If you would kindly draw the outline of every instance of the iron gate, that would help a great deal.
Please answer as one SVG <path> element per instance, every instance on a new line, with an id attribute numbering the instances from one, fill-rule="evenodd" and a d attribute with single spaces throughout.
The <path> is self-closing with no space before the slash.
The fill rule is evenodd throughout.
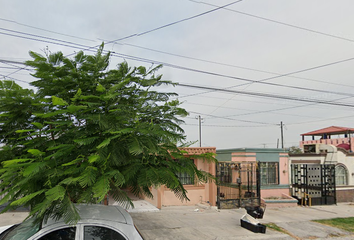
<path id="1" fill-rule="evenodd" d="M 335 164 L 291 164 L 291 187 L 292 196 L 298 199 L 299 203 L 307 201 L 311 198 L 311 205 L 325 205 L 336 204 L 335 172 Z"/>
<path id="2" fill-rule="evenodd" d="M 218 180 L 217 193 L 217 204 L 219 209 L 227 209 L 243 207 L 247 207 L 260 206 L 260 174 L 259 170 L 258 163 L 254 162 L 218 162 L 216 171 Z"/>

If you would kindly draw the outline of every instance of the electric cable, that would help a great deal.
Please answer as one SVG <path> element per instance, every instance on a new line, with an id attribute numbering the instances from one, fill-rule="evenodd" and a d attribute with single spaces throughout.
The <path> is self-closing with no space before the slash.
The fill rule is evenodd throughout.
<path id="1" fill-rule="evenodd" d="M 199 112 L 189 111 L 189 113 L 199 114 L 200 115 L 207 116 L 211 116 L 215 118 L 226 119 L 226 120 L 237 121 L 249 123 L 255 123 L 265 125 L 277 125 L 273 123 L 258 122 L 258 121 L 245 120 L 232 118 L 219 116 L 207 114 L 201 113 Z"/>
<path id="2" fill-rule="evenodd" d="M 8 78 L 14 81 L 22 82 L 28 84 L 30 84 L 30 82 L 29 82 L 15 78 L 11 77 L 7 77 L 6 75 L 0 74 L 0 76 L 2 76 L 4 78 Z"/>
<path id="3" fill-rule="evenodd" d="M 323 119 L 323 117 L 321 120 L 307 121 L 295 123 L 290 123 L 286 125 L 291 125 L 306 124 L 310 123 L 319 122 L 328 121 L 341 119 L 346 118 L 353 118 L 354 116 L 354 115 L 350 115 L 348 116 L 336 117 Z"/>
<path id="4" fill-rule="evenodd" d="M 246 79 L 220 74 L 203 71 L 184 67 L 174 65 L 170 64 L 162 63 L 168 66 L 172 66 L 181 69 L 187 69 L 193 71 L 210 74 L 213 75 L 226 77 L 235 79 L 239 80 L 243 79 L 242 80 L 254 82 L 260 82 L 258 81 L 257 81 Z M 354 58 L 349 58 L 351 59 L 347 59 L 327 64 L 303 70 L 297 71 L 296 72 L 296 73 L 315 69 L 321 67 L 327 66 L 343 62 L 353 60 Z M 133 60 L 146 61 L 150 62 L 153 60 L 142 59 L 144 58 L 139 58 L 127 55 L 113 53 L 113 56 L 123 57 L 126 58 L 128 57 Z M 303 90 L 308 90 L 320 92 L 331 93 L 337 94 L 346 95 L 345 93 L 338 93 L 329 91 L 325 91 L 313 89 L 308 89 L 299 87 L 295 87 Z M 32 40 L 48 42 L 47 40 L 36 39 L 15 35 L 11 34 L 3 33 L 0 32 L 0 34 L 2 34 L 19 37 L 28 39 Z M 67 46 L 74 48 L 76 47 L 69 45 L 55 42 L 51 42 L 51 43 L 56 44 Z M 205 87 L 202 89 L 209 89 L 209 91 L 215 91 L 216 88 L 211 88 Z M 295 73 L 294 71 L 293 73 L 284 74 L 281 76 L 283 76 Z M 324 101 L 314 101 L 320 103 L 324 103 Z M 301 99 L 304 101 L 308 102 L 308 100 Z M 289 87 L 290 86 L 284 85 L 285 87 Z M 268 94 L 264 94 L 265 97 Z M 349 94 L 349 96 L 354 96 L 350 94 Z M 290 99 L 294 101 L 294 98 Z M 326 103 L 329 104 L 328 100 Z M 247 95 L 252 95 L 248 93 Z M 258 96 L 260 96 L 259 94 L 258 92 Z M 280 85 L 282 84 L 277 84 Z"/>
<path id="5" fill-rule="evenodd" d="M 246 67 L 230 64 L 203 59 L 177 54 L 172 53 L 164 51 L 162 51 L 150 48 L 144 47 L 137 45 L 126 43 L 116 43 L 123 46 L 125 46 L 124 45 L 133 47 L 150 51 L 178 57 L 202 62 L 209 63 L 217 65 L 230 67 L 242 69 L 251 71 L 258 72 L 275 75 L 283 75 L 280 73 L 272 72 Z M 345 84 L 342 84 L 331 82 L 307 78 L 287 75 L 288 77 L 310 81 L 324 83 L 333 85 L 349 87 L 354 88 L 354 86 Z M 105 42 L 107 40 L 101 39 Z"/>
<path id="6" fill-rule="evenodd" d="M 135 60 L 152 63 L 151 62 L 162 64 L 165 66 L 201 73 L 221 77 L 227 78 L 249 82 L 249 83 L 245 84 L 241 84 L 225 88 L 226 89 L 232 88 L 249 84 L 250 83 L 258 83 L 273 86 L 290 88 L 294 89 L 311 91 L 315 92 L 328 93 L 340 95 L 354 96 L 354 94 L 348 93 L 338 92 L 323 90 L 294 86 L 281 84 L 266 82 L 266 81 L 277 78 L 294 74 L 328 66 L 344 62 L 354 60 L 354 58 L 351 58 L 322 65 L 310 68 L 276 76 L 260 80 L 254 80 L 226 75 L 212 72 L 208 71 L 199 70 L 171 64 L 162 62 L 155 61 L 148 59 L 137 57 L 132 56 L 124 54 L 120 54 L 114 52 L 113 51 L 111 55 L 125 58 Z M 47 38 L 43 38 L 51 40 L 51 41 L 27 37 L 1 32 L 0 33 L 1 34 L 7 35 L 15 37 L 24 38 L 30 40 L 45 42 L 59 45 L 74 48 L 78 48 L 84 50 L 86 46 L 85 45 L 68 42 L 59 40 L 59 41 L 64 43 L 56 43 L 57 39 Z M 186 96 L 181 96 L 180 98 L 188 97 Z M 73 46 L 67 44 L 72 44 L 76 46 Z M 41 36 L 36 35 L 37 38 Z M 28 34 L 26 33 L 20 33 L 23 34 Z M 196 93 L 192 96 L 197 95 Z M 212 92 L 211 90 L 207 92 Z"/>
<path id="7" fill-rule="evenodd" d="M 21 23 L 17 21 L 12 20 L 3 18 L 0 18 L 0 21 L 4 21 L 9 22 L 23 26 L 30 28 L 35 29 L 52 33 L 68 37 L 84 40 L 89 41 L 95 42 L 94 40 L 80 37 L 67 34 L 61 33 L 46 29 L 40 28 L 25 24 Z"/>
<path id="8" fill-rule="evenodd" d="M 248 13 L 235 10 L 231 9 L 225 7 L 224 10 L 231 11 L 240 14 L 255 18 L 271 22 L 286 26 L 302 30 L 330 37 L 334 38 L 351 42 L 354 42 L 354 40 L 352 39 L 342 37 L 331 34 L 326 33 L 319 31 L 303 27 L 298 26 L 291 24 L 275 20 L 263 17 Z M 188 0 L 189 1 L 197 3 L 199 3 L 215 7 L 219 7 L 216 5 L 200 1 Z"/>
<path id="9" fill-rule="evenodd" d="M 140 36 L 156 31 L 167 27 L 175 25 L 179 23 L 183 22 L 208 14 L 227 7 L 240 2 L 243 0 L 238 0 L 230 3 L 226 4 L 222 6 L 218 6 L 214 9 L 189 17 L 183 19 L 167 24 L 151 29 L 140 33 L 132 34 L 128 36 L 113 40 L 107 42 L 104 44 L 108 44 L 112 43 L 117 42 L 131 38 L 131 37 Z"/>
<path id="10" fill-rule="evenodd" d="M 352 104 L 340 103 L 329 101 L 320 100 L 316 100 L 300 98 L 281 95 L 264 93 L 258 92 L 251 92 L 232 90 L 212 87 L 200 86 L 188 84 L 183 84 L 179 83 L 178 86 L 201 89 L 217 91 L 225 92 L 230 93 L 235 93 L 245 95 L 257 96 L 262 97 L 273 98 L 287 100 L 316 103 L 323 104 L 339 106 L 346 107 L 354 107 L 354 105 Z"/>
<path id="11" fill-rule="evenodd" d="M 245 108 L 241 108 L 229 107 L 222 106 L 219 108 L 228 109 L 246 111 L 252 111 L 248 113 L 242 113 L 230 115 L 225 116 L 225 117 L 229 117 L 242 116 L 258 114 L 263 113 L 272 113 L 279 110 L 280 109 L 273 110 L 275 109 L 267 110 L 250 110 Z M 182 103 L 185 104 L 196 105 L 200 106 L 215 107 L 219 107 L 208 104 L 197 103 L 185 102 L 187 103 Z M 278 114 L 290 116 L 301 117 L 310 117 L 308 116 L 300 115 L 296 114 L 282 113 L 275 113 L 273 114 Z M 316 118 L 323 119 L 319 117 L 318 117 L 314 117 Z"/>

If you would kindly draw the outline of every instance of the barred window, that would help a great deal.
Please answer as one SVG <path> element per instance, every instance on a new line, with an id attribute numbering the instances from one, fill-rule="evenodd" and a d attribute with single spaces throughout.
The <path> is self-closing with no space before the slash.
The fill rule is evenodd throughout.
<path id="1" fill-rule="evenodd" d="M 279 178 L 278 169 L 279 163 L 277 162 L 261 162 L 260 165 L 261 184 L 262 185 L 264 186 L 269 185 L 275 185 L 279 184 Z"/>
<path id="2" fill-rule="evenodd" d="M 180 182 L 184 185 L 194 185 L 194 181 L 193 177 L 192 177 L 188 174 L 185 172 L 180 172 L 176 174 Z M 194 159 L 189 159 L 194 163 L 195 165 L 195 163 Z"/>
<path id="3" fill-rule="evenodd" d="M 194 183 L 192 178 L 186 173 L 177 173 L 177 175 L 180 181 L 183 185 L 193 185 Z"/>
<path id="4" fill-rule="evenodd" d="M 346 185 L 348 184 L 347 177 L 347 170 L 345 166 L 341 165 L 337 165 L 335 168 L 335 174 L 336 178 L 335 176 L 336 185 Z"/>

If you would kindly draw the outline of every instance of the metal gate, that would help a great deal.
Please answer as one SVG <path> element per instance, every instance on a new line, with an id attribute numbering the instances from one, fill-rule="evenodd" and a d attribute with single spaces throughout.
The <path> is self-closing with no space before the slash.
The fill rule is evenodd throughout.
<path id="1" fill-rule="evenodd" d="M 219 209 L 227 209 L 243 207 L 247 207 L 260 206 L 260 174 L 259 170 L 258 163 L 254 162 L 218 162 L 216 171 L 218 180 L 217 193 L 217 204 Z"/>
<path id="2" fill-rule="evenodd" d="M 298 199 L 300 203 L 308 202 L 311 200 L 311 205 L 327 205 L 336 204 L 335 172 L 335 164 L 291 164 L 291 188 L 292 196 Z"/>

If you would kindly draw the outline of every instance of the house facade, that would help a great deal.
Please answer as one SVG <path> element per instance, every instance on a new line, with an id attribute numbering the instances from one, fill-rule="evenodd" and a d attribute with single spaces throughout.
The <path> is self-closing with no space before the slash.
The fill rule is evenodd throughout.
<path id="1" fill-rule="evenodd" d="M 216 203 L 217 190 L 215 182 L 199 183 L 194 183 L 190 182 L 189 177 L 182 173 L 178 175 L 184 187 L 187 191 L 187 195 L 190 201 L 181 201 L 170 189 L 165 186 L 161 186 L 158 188 L 152 188 L 153 199 L 145 198 L 145 200 L 149 202 L 158 208 L 165 206 L 171 206 L 192 205 L 201 204 L 205 203 L 215 207 Z M 193 160 L 198 169 L 208 172 L 214 176 L 216 171 L 216 167 L 215 163 L 210 163 L 205 161 L 201 158 L 195 158 Z M 216 153 L 216 147 L 189 147 L 182 149 L 187 152 L 187 155 L 199 155 L 205 153 Z"/>
<path id="2" fill-rule="evenodd" d="M 289 192 L 290 185 L 289 176 L 289 172 L 290 168 L 289 163 L 288 153 L 285 149 L 267 148 L 235 148 L 233 149 L 225 149 L 216 151 L 219 164 L 223 162 L 240 163 L 244 163 L 257 164 L 260 178 L 260 198 L 269 206 L 273 202 L 278 206 L 296 206 L 297 201 L 290 197 Z"/>
<path id="3" fill-rule="evenodd" d="M 334 166 L 334 177 L 328 181 L 319 181 L 318 184 L 325 185 L 332 182 L 334 186 L 333 190 L 335 193 L 335 202 L 350 202 L 354 201 L 354 155 L 353 151 L 354 149 L 353 138 L 354 128 L 332 126 L 302 134 L 302 140 L 300 143 L 303 153 L 297 154 L 290 154 L 290 162 L 294 165 L 306 165 L 307 167 L 316 166 L 326 166 L 324 165 Z M 319 194 L 315 191 L 312 191 L 312 195 Z M 311 180 L 315 182 L 316 178 Z M 311 191 L 309 196 L 311 197 Z"/>

